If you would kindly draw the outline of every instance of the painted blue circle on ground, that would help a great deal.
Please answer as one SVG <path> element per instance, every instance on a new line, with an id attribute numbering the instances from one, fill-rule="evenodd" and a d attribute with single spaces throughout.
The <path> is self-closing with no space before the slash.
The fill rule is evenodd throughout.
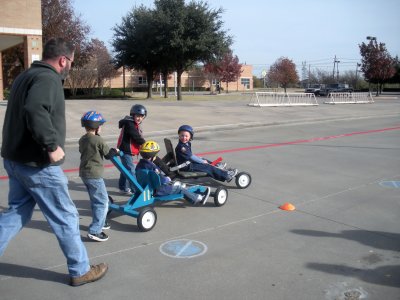
<path id="1" fill-rule="evenodd" d="M 400 188 L 400 181 L 383 181 L 379 183 L 380 185 L 384 187 L 395 188 Z"/>
<path id="2" fill-rule="evenodd" d="M 203 243 L 198 241 L 186 239 L 181 239 L 177 240 L 168 241 L 160 245 L 160 252 L 167 256 L 175 258 L 191 258 L 199 256 L 204 254 L 207 250 L 207 246 Z"/>

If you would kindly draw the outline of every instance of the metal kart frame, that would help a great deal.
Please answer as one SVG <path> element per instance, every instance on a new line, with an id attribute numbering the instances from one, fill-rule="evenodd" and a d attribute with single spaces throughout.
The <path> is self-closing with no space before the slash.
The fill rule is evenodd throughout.
<path id="1" fill-rule="evenodd" d="M 109 195 L 109 212 L 116 211 L 137 218 L 137 224 L 140 230 L 145 232 L 150 230 L 155 226 L 157 219 L 157 215 L 153 207 L 155 202 L 160 201 L 172 201 L 181 199 L 185 199 L 183 193 L 179 193 L 162 196 L 155 196 L 155 191 L 161 184 L 160 176 L 152 170 L 136 170 L 136 178 L 125 168 L 118 157 L 118 156 L 114 156 L 109 159 L 116 167 L 135 187 L 136 192 L 130 196 L 126 203 L 122 205 L 116 204 L 113 199 Z M 213 193 L 214 197 L 214 202 L 216 206 L 223 206 L 227 200 L 228 194 L 227 190 L 223 188 L 219 188 Z M 205 186 L 198 185 L 186 187 L 188 191 L 195 193 L 202 193 L 206 190 Z M 119 156 L 122 156 L 123 152 L 120 152 Z"/>
<path id="2" fill-rule="evenodd" d="M 182 164 L 178 165 L 175 151 L 172 143 L 170 139 L 164 137 L 164 142 L 167 154 L 163 157 L 163 161 L 169 166 L 171 171 L 176 172 L 177 177 L 183 179 L 199 178 L 204 177 L 209 177 L 208 173 L 202 172 L 182 171 L 181 169 L 185 167 L 190 164 L 190 162 L 186 162 Z M 251 175 L 246 172 L 240 171 L 235 177 L 235 182 L 237 187 L 241 189 L 247 188 L 251 183 Z"/>

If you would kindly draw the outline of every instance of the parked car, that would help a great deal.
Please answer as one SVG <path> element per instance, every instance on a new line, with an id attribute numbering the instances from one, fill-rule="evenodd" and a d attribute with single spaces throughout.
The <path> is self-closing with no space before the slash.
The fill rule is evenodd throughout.
<path id="1" fill-rule="evenodd" d="M 305 93 L 312 93 L 316 96 L 319 96 L 320 95 L 320 91 L 323 86 L 324 85 L 318 84 L 311 84 L 305 89 Z"/>
<path id="2" fill-rule="evenodd" d="M 329 96 L 329 94 L 333 92 L 348 93 L 348 92 L 351 93 L 353 92 L 353 88 L 347 84 L 341 83 L 336 83 L 334 84 L 328 84 L 323 88 L 321 88 L 320 92 L 319 92 L 321 96 Z"/>

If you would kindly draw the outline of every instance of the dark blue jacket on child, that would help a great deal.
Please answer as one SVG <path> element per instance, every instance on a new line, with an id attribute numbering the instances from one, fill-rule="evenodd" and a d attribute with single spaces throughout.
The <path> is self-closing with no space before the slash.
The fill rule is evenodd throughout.
<path id="1" fill-rule="evenodd" d="M 180 140 L 175 149 L 178 165 L 182 164 L 188 161 L 192 162 L 182 170 L 202 172 L 206 173 L 211 177 L 219 181 L 228 181 L 228 172 L 224 170 L 218 168 L 210 164 L 205 163 L 198 157 L 192 153 L 191 146 L 191 142 L 183 143 Z"/>

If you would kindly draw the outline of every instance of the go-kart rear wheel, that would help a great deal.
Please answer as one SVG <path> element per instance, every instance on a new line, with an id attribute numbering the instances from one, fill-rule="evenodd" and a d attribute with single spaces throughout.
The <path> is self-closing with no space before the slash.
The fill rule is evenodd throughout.
<path id="1" fill-rule="evenodd" d="M 214 195 L 214 204 L 218 207 L 223 206 L 226 202 L 228 198 L 228 190 L 225 188 L 223 187 L 219 187 L 215 190 Z"/>
<path id="2" fill-rule="evenodd" d="M 251 176 L 249 173 L 245 172 L 241 172 L 236 175 L 236 177 L 235 182 L 237 187 L 241 189 L 247 188 L 251 183 Z"/>
<path id="3" fill-rule="evenodd" d="M 157 220 L 157 215 L 154 209 L 150 207 L 145 207 L 147 208 L 142 209 L 138 216 L 137 220 L 137 224 L 140 230 L 144 232 L 150 231 L 155 225 Z"/>
<path id="4" fill-rule="evenodd" d="M 109 205 L 108 207 L 107 218 L 112 211 L 111 207 L 110 209 L 110 204 L 113 204 L 114 202 L 113 198 L 112 197 L 108 195 Z"/>

